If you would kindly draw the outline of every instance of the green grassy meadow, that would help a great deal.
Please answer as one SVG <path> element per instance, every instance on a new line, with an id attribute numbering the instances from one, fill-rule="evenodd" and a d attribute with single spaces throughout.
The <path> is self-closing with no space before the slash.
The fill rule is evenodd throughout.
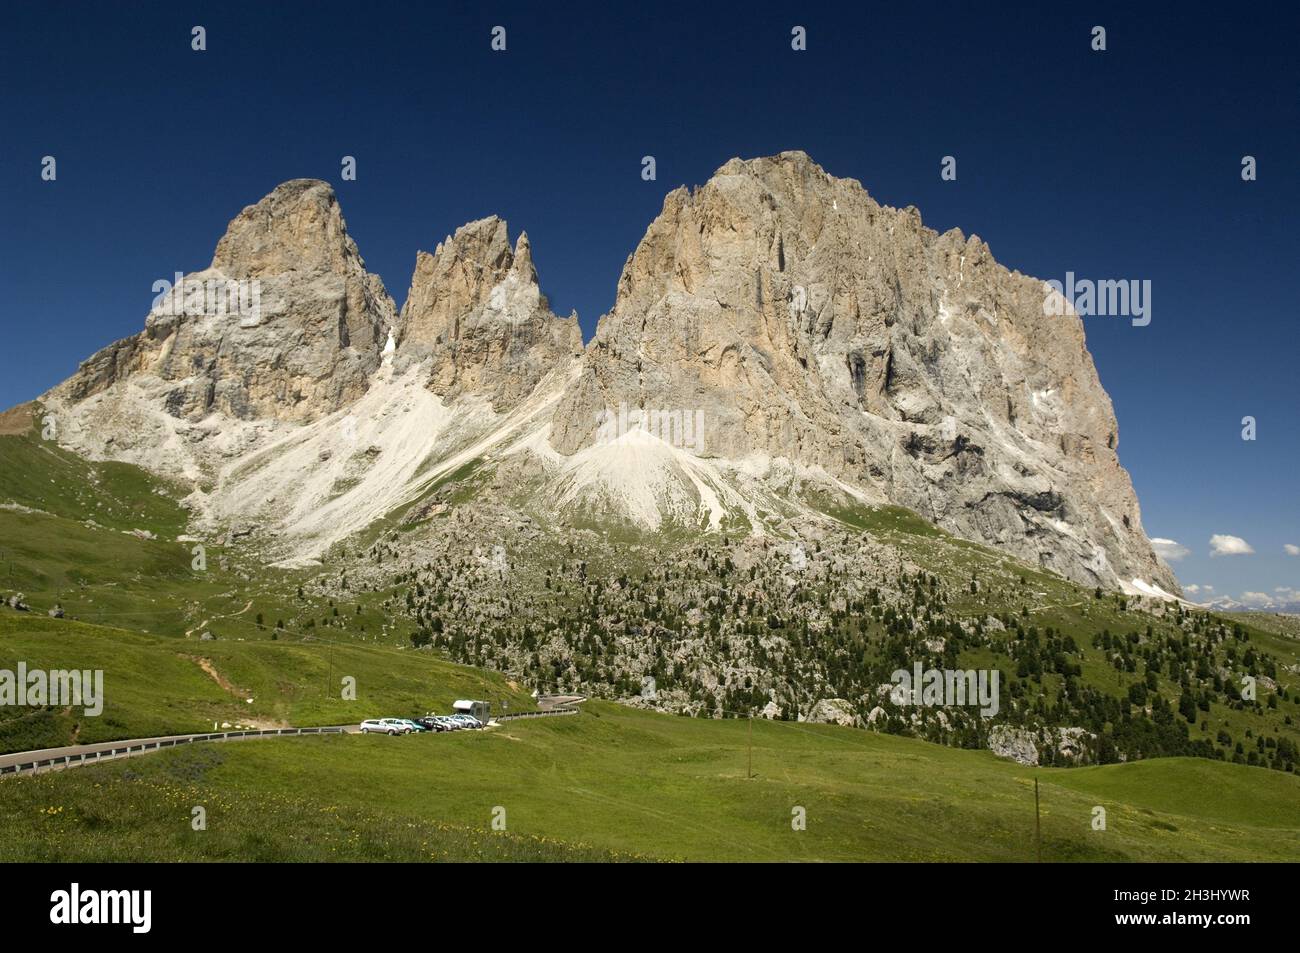
<path id="1" fill-rule="evenodd" d="M 1085 769 L 1031 769 L 989 755 L 845 728 L 756 721 L 752 727 L 752 778 L 746 722 L 687 719 L 592 701 L 579 716 L 513 721 L 486 732 L 400 737 L 321 737 L 199 745 L 131 760 L 0 782 L 0 858 L 7 860 L 566 860 L 619 859 L 767 861 L 1032 861 L 1035 857 L 1033 780 L 1040 782 L 1043 861 L 1203 861 L 1300 859 L 1300 778 L 1278 772 L 1202 760 L 1173 758 Z M 207 830 L 191 829 L 193 806 L 207 810 Z M 1094 807 L 1106 810 L 1106 830 L 1093 830 Z M 800 807 L 806 814 L 806 830 L 791 825 Z M 503 808 L 506 831 L 492 830 Z"/>

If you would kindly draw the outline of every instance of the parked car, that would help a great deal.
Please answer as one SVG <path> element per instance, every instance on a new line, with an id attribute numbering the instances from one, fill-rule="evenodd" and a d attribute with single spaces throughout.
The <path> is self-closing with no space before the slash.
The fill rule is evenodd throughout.
<path id="1" fill-rule="evenodd" d="M 382 719 L 369 719 L 361 723 L 360 729 L 362 734 L 375 733 L 383 733 L 391 735 L 408 734 L 413 729 L 402 719 L 390 718 Z"/>
<path id="2" fill-rule="evenodd" d="M 459 714 L 451 716 L 461 727 L 468 728 L 479 728 L 483 727 L 481 722 L 472 716 L 465 714 Z"/>
<path id="3" fill-rule="evenodd" d="M 424 732 L 428 730 L 423 724 L 416 720 L 408 719 L 397 719 L 410 727 L 412 731 L 419 732 Z"/>
<path id="4" fill-rule="evenodd" d="M 448 730 L 448 726 L 443 723 L 437 716 L 424 716 L 416 721 L 426 730 L 436 732 Z"/>

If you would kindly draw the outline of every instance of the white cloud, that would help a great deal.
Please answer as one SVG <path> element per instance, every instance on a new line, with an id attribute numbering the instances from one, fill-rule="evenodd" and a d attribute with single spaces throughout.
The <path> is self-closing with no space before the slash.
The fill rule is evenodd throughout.
<path id="1" fill-rule="evenodd" d="M 1300 590 L 1293 587 L 1276 587 L 1274 591 L 1279 600 L 1287 602 L 1293 602 L 1300 601 Z"/>
<path id="2" fill-rule="evenodd" d="M 1173 540 L 1162 538 L 1151 538 L 1150 542 L 1156 554 L 1168 562 L 1174 562 L 1180 560 L 1189 554 L 1190 550 Z"/>
<path id="3" fill-rule="evenodd" d="M 1287 554 L 1291 556 L 1300 556 L 1300 546 L 1293 544 L 1284 544 L 1284 549 Z"/>
<path id="4" fill-rule="evenodd" d="M 1223 534 L 1215 534 L 1210 538 L 1211 556 L 1250 554 L 1254 554 L 1254 549 L 1242 538 L 1235 536 Z"/>
<path id="5" fill-rule="evenodd" d="M 1185 592 L 1192 595 L 1196 595 L 1203 590 L 1208 591 L 1213 587 L 1203 586 L 1199 584 L 1190 584 L 1183 587 Z"/>
<path id="6" fill-rule="evenodd" d="M 1266 608 L 1273 605 L 1275 599 L 1266 593 L 1258 592 L 1248 591 L 1241 594 L 1240 601 L 1245 605 L 1257 608 Z"/>

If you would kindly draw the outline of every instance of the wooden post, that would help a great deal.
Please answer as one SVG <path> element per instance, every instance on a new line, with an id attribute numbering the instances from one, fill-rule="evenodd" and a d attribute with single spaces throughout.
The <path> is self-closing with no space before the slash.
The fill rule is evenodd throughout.
<path id="1" fill-rule="evenodd" d="M 751 712 L 749 717 L 747 730 L 748 740 L 748 758 L 747 779 L 752 779 L 752 731 L 753 717 Z"/>
<path id="2" fill-rule="evenodd" d="M 1041 853 L 1041 824 L 1040 809 L 1039 782 L 1036 776 L 1034 780 L 1035 800 L 1035 831 L 1036 853 L 1036 861 L 1040 864 L 1042 860 Z"/>

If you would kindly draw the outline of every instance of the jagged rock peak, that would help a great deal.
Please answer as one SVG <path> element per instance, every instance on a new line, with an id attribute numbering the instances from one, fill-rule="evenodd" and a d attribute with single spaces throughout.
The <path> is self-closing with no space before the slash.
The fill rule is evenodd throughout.
<path id="1" fill-rule="evenodd" d="M 399 343 L 429 347 L 459 332 L 459 320 L 475 310 L 489 305 L 494 288 L 500 288 L 510 278 L 530 296 L 542 301 L 527 235 L 522 232 L 513 251 L 509 242 L 507 222 L 493 215 L 463 225 L 437 245 L 433 253 L 419 251 L 407 300 L 403 309 Z"/>
<path id="2" fill-rule="evenodd" d="M 537 275 L 532 256 L 531 246 L 526 232 L 521 231 L 515 246 L 511 269 L 525 280 L 537 283 Z"/>
<path id="3" fill-rule="evenodd" d="M 494 215 L 466 224 L 438 245 L 433 253 L 419 252 L 407 298 L 401 313 L 398 354 L 405 360 L 431 359 L 429 389 L 443 397 L 454 397 L 466 393 L 487 394 L 496 410 L 505 411 L 529 394 L 549 371 L 569 365 L 583 349 L 576 313 L 565 319 L 556 318 L 540 288 L 528 236 L 522 232 L 512 250 L 505 221 Z"/>

